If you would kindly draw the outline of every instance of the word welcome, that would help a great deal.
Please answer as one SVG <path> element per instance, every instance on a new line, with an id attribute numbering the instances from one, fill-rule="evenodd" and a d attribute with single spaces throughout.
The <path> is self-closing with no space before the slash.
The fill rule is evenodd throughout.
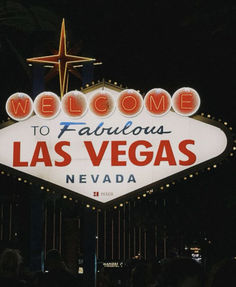
<path id="1" fill-rule="evenodd" d="M 35 111 L 35 114 L 44 119 L 51 119 L 56 117 L 59 113 L 62 110 L 65 115 L 73 119 L 83 117 L 88 110 L 88 109 L 98 117 L 109 117 L 114 111 L 117 108 L 121 115 L 128 117 L 133 117 L 140 113 L 143 108 L 150 114 L 154 116 L 163 116 L 170 111 L 171 106 L 175 112 L 183 116 L 191 116 L 197 111 L 200 105 L 200 98 L 197 92 L 191 88 L 182 88 L 177 90 L 171 98 L 169 93 L 163 89 L 157 88 L 149 91 L 143 98 L 141 94 L 135 90 L 131 89 L 123 90 L 116 98 L 109 92 L 104 90 L 97 92 L 88 99 L 87 99 L 86 95 L 79 91 L 71 91 L 65 94 L 61 101 L 55 93 L 49 92 L 45 92 L 38 94 L 34 101 L 27 94 L 18 92 L 10 96 L 6 103 L 6 110 L 8 115 L 13 119 L 18 121 L 22 121 L 30 117 Z"/>

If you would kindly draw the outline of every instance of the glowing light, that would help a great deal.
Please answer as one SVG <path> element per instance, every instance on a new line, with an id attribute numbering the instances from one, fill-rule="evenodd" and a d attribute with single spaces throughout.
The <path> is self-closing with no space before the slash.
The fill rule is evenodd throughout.
<path id="1" fill-rule="evenodd" d="M 48 64 L 50 64 L 54 65 L 54 70 L 59 72 L 60 87 L 61 97 L 64 95 L 66 88 L 67 75 L 69 70 L 73 70 L 74 66 L 74 64 L 77 64 L 83 62 L 88 62 L 95 61 L 95 59 L 83 57 L 72 55 L 67 54 L 66 40 L 65 23 L 64 19 L 63 19 L 61 27 L 60 39 L 58 53 L 55 55 L 46 56 L 27 59 L 27 61 L 32 62 Z"/>

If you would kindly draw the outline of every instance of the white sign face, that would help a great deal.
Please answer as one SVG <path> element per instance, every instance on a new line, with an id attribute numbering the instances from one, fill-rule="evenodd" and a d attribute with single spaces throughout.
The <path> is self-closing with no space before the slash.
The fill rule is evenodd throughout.
<path id="1" fill-rule="evenodd" d="M 111 105 L 111 109 L 104 116 L 100 116 L 93 112 L 91 105 L 81 117 L 70 117 L 61 110 L 57 116 L 47 119 L 35 115 L 25 120 L 11 125 L 0 130 L 0 163 L 7 166 L 60 186 L 91 199 L 105 203 L 123 196 L 185 170 L 221 155 L 225 151 L 227 144 L 227 138 L 225 134 L 220 128 L 189 117 L 184 117 L 173 111 L 169 111 L 160 117 L 156 117 L 142 107 L 135 116 L 123 115 L 118 108 Z M 86 94 L 88 101 L 93 98 L 95 105 L 99 103 L 95 93 L 101 91 L 110 93 L 115 99 L 120 93 L 106 87 L 104 89 L 100 88 Z"/>

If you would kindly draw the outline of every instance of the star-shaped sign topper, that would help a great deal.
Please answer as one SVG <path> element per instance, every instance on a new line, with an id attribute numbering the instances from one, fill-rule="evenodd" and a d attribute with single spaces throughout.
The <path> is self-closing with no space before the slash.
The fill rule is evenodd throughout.
<path id="1" fill-rule="evenodd" d="M 60 84 L 60 92 L 62 98 L 64 94 L 66 89 L 66 80 L 68 71 L 68 67 L 83 62 L 88 62 L 95 61 L 95 59 L 91 58 L 83 57 L 72 55 L 67 54 L 66 39 L 65 25 L 65 21 L 64 18 L 62 22 L 61 29 L 60 40 L 58 53 L 54 55 L 45 56 L 32 58 L 27 59 L 27 61 L 32 62 L 52 64 L 58 68 Z"/>

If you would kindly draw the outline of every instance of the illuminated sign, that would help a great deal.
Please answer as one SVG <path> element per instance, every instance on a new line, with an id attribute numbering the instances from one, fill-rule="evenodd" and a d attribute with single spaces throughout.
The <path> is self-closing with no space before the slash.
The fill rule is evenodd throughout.
<path id="1" fill-rule="evenodd" d="M 6 111 L 11 118 L 18 121 L 22 121 L 30 117 L 34 111 L 38 116 L 44 119 L 51 119 L 57 116 L 61 109 L 69 118 L 79 118 L 83 117 L 87 110 L 88 106 L 93 113 L 99 117 L 107 117 L 112 114 L 116 107 L 123 116 L 133 117 L 142 111 L 143 103 L 147 112 L 154 116 L 162 116 L 169 112 L 172 105 L 174 110 L 179 114 L 183 116 L 189 116 L 195 113 L 198 109 L 200 105 L 200 98 L 198 94 L 194 89 L 188 88 L 181 88 L 174 93 L 173 98 L 172 99 L 168 92 L 162 89 L 153 89 L 148 92 L 143 100 L 142 96 L 137 91 L 130 89 L 122 91 L 115 100 L 112 94 L 107 91 L 99 91 L 90 98 L 89 105 L 85 95 L 78 91 L 72 91 L 64 95 L 61 104 L 58 96 L 51 92 L 43 92 L 38 95 L 34 101 L 25 93 L 15 93 L 9 97 L 6 103 Z"/>
<path id="2" fill-rule="evenodd" d="M 103 267 L 108 268 L 122 268 L 123 266 L 123 262 L 103 262 Z"/>
<path id="3" fill-rule="evenodd" d="M 190 169 L 196 169 L 204 163 L 222 156 L 229 146 L 224 128 L 214 125 L 213 121 L 204 122 L 201 117 L 190 117 L 198 110 L 200 103 L 200 98 L 196 91 L 190 88 L 178 89 L 171 98 L 168 92 L 162 89 L 154 89 L 148 92 L 144 98 L 135 90 L 126 90 L 120 91 L 108 85 L 100 85 L 85 93 L 74 91 L 68 93 L 60 100 L 54 93 L 46 92 L 39 94 L 33 102 L 27 94 L 17 93 L 9 97 L 6 104 L 6 112 L 17 122 L 0 130 L 0 163 L 5 166 L 68 190 L 100 203 L 107 203 L 125 196 L 131 196 L 135 193 L 145 188 L 151 188 L 159 182 L 168 182 L 173 176 L 177 177 Z"/>

